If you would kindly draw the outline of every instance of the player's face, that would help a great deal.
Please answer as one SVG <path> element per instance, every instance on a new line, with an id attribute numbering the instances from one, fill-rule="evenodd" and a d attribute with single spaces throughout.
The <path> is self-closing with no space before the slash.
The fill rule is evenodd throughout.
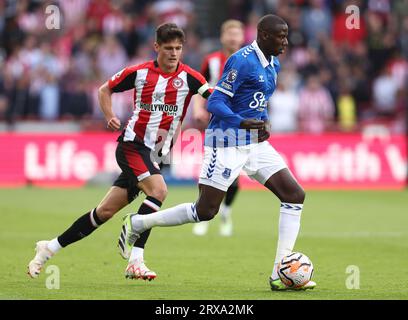
<path id="1" fill-rule="evenodd" d="M 278 56 L 278 55 L 283 53 L 288 45 L 288 39 L 287 41 L 288 31 L 288 27 L 286 24 L 276 25 L 276 29 L 271 32 L 263 31 L 261 33 L 261 40 L 263 44 L 262 48 L 263 47 L 266 52 L 264 52 L 268 55 Z"/>
<path id="2" fill-rule="evenodd" d="M 242 29 L 240 28 L 234 27 L 230 27 L 232 28 L 229 28 L 223 32 L 220 39 L 221 43 L 225 49 L 229 52 L 233 53 L 239 50 L 243 44 L 244 42 L 244 33 Z"/>
<path id="3" fill-rule="evenodd" d="M 162 70 L 166 72 L 174 72 L 176 69 L 181 57 L 183 45 L 180 39 L 175 39 L 168 42 L 162 43 L 161 44 L 155 43 L 155 50 L 158 54 L 157 59 L 159 65 Z"/>

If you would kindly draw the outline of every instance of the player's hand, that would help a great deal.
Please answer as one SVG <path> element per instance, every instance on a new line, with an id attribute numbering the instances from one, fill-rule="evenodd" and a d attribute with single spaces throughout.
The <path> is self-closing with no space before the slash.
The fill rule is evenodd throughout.
<path id="1" fill-rule="evenodd" d="M 261 120 L 251 119 L 244 119 L 240 124 L 240 128 L 245 129 L 249 129 L 264 130 L 265 128 L 265 122 Z"/>
<path id="2" fill-rule="evenodd" d="M 121 121 L 116 117 L 112 117 L 112 118 L 108 120 L 107 125 L 108 128 L 114 131 L 119 130 L 121 127 Z"/>
<path id="3" fill-rule="evenodd" d="M 260 143 L 269 139 L 270 135 L 270 132 L 266 130 L 259 130 L 258 133 L 258 142 Z"/>

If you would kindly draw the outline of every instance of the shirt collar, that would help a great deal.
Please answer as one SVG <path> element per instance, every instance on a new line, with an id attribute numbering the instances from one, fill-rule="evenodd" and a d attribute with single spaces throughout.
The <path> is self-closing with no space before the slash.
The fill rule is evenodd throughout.
<path id="1" fill-rule="evenodd" d="M 273 66 L 274 58 L 273 54 L 272 56 L 271 54 L 271 61 L 269 62 L 259 47 L 256 40 L 254 40 L 251 45 L 254 48 L 259 60 L 260 60 L 262 67 L 265 68 L 270 64 L 272 66 Z"/>

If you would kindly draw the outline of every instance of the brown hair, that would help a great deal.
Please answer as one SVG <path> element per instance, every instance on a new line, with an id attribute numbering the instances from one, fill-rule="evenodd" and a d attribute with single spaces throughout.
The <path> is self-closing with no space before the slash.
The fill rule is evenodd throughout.
<path id="1" fill-rule="evenodd" d="M 223 23 L 221 26 L 221 34 L 225 32 L 227 30 L 231 28 L 239 28 L 243 30 L 244 28 L 244 26 L 242 22 L 238 20 L 233 19 L 229 19 L 224 22 Z"/>
<path id="2" fill-rule="evenodd" d="M 175 39 L 179 39 L 183 44 L 185 41 L 185 36 L 184 31 L 180 28 L 174 23 L 164 23 L 157 27 L 156 32 L 156 42 L 159 44 L 165 43 L 171 41 Z"/>

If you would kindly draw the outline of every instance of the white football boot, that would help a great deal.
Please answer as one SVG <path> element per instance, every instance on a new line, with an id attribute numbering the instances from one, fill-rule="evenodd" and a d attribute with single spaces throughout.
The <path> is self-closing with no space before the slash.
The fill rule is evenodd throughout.
<path id="1" fill-rule="evenodd" d="M 231 237 L 233 234 L 233 227 L 232 220 L 233 219 L 229 218 L 225 220 L 227 221 L 222 221 L 222 219 L 221 219 L 219 232 L 221 236 L 226 237 Z"/>
<path id="2" fill-rule="evenodd" d="M 209 221 L 204 221 L 194 224 L 193 229 L 193 234 L 199 236 L 203 236 L 207 234 L 209 226 Z"/>
<path id="3" fill-rule="evenodd" d="M 270 277 L 269 280 L 270 286 L 272 291 L 291 291 L 289 290 L 298 291 L 302 291 L 310 289 L 314 289 L 316 286 L 316 282 L 310 280 L 305 284 L 303 286 L 297 287 L 289 287 L 284 284 L 280 279 L 275 279 L 275 280 Z"/>
<path id="4" fill-rule="evenodd" d="M 45 263 L 53 256 L 53 252 L 48 249 L 48 245 L 49 241 L 44 240 L 36 243 L 36 247 L 35 250 L 36 254 L 34 258 L 29 262 L 28 266 L 28 270 L 27 274 L 31 277 L 36 279 L 39 275 Z"/>
<path id="5" fill-rule="evenodd" d="M 127 267 L 125 271 L 125 277 L 128 279 L 137 279 L 148 280 L 150 281 L 156 278 L 157 276 L 155 272 L 151 270 L 147 267 L 142 259 L 135 259 L 137 260 L 129 261 L 129 262 Z"/>

